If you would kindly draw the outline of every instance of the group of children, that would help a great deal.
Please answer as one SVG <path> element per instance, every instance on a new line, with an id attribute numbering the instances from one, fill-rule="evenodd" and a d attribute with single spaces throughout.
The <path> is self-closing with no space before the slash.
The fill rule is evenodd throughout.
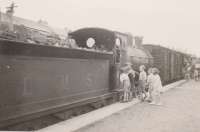
<path id="1" fill-rule="evenodd" d="M 161 105 L 160 97 L 160 93 L 162 89 L 162 85 L 161 80 L 159 74 L 159 70 L 156 68 L 149 68 L 148 71 L 148 76 L 147 73 L 145 71 L 145 66 L 143 65 L 140 66 L 139 69 L 140 72 L 138 73 L 132 69 L 130 65 L 122 68 L 122 72 L 120 75 L 120 82 L 122 91 L 121 100 L 122 102 L 126 102 L 130 101 L 133 97 L 134 96 L 141 100 L 142 101 L 148 101 L 150 104 Z M 138 74 L 138 79 L 136 79 Z"/>

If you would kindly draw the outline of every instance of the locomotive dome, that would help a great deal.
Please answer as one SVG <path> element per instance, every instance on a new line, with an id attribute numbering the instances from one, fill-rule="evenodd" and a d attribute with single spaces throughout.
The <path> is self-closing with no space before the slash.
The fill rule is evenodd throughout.
<path id="1" fill-rule="evenodd" d="M 148 58 L 153 59 L 153 58 L 150 53 L 148 54 L 147 52 L 140 49 L 134 48 L 128 48 L 127 50 L 127 54 L 131 57 L 135 57 L 144 58 Z"/>

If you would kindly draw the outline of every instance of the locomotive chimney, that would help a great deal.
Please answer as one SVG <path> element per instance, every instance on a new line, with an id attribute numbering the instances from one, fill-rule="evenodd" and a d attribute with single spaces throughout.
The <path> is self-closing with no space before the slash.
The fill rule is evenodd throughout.
<path id="1" fill-rule="evenodd" d="M 141 36 L 136 36 L 134 37 L 135 43 L 135 44 L 137 47 L 141 47 L 143 43 L 143 37 Z"/>

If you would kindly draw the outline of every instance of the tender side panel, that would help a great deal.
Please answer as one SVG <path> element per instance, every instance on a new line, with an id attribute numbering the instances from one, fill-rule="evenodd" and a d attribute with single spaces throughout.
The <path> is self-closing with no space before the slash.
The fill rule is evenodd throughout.
<path id="1" fill-rule="evenodd" d="M 109 85 L 110 73 L 110 66 L 112 54 L 107 54 L 83 51 L 71 49 L 64 49 L 60 48 L 48 47 L 44 48 L 44 46 L 17 43 L 17 46 L 10 43 L 0 42 L 0 112 L 0 126 L 3 126 L 4 123 L 8 125 L 10 121 L 14 119 L 20 119 L 24 116 L 30 115 L 35 113 L 48 111 L 54 109 L 64 108 L 66 108 L 71 104 L 79 102 L 83 102 L 87 100 L 105 95 L 110 93 Z M 39 52 L 38 54 L 35 52 Z"/>
<path id="2" fill-rule="evenodd" d="M 107 93 L 109 89 L 109 60 L 94 60 L 72 59 L 58 59 L 42 58 L 20 57 L 16 57 L 0 56 L 1 71 L 0 78 L 0 116 L 0 120 L 2 120 L 13 117 L 34 112 L 41 110 L 49 109 L 56 106 L 68 104 L 75 101 L 96 96 Z"/>

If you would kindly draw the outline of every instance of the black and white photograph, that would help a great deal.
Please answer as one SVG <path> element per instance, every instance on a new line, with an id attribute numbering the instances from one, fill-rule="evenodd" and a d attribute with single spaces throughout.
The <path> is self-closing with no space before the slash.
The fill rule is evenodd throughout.
<path id="1" fill-rule="evenodd" d="M 200 12 L 200 0 L 165 0 L 0 0 L 0 131 L 33 132 L 200 132 Z"/>

